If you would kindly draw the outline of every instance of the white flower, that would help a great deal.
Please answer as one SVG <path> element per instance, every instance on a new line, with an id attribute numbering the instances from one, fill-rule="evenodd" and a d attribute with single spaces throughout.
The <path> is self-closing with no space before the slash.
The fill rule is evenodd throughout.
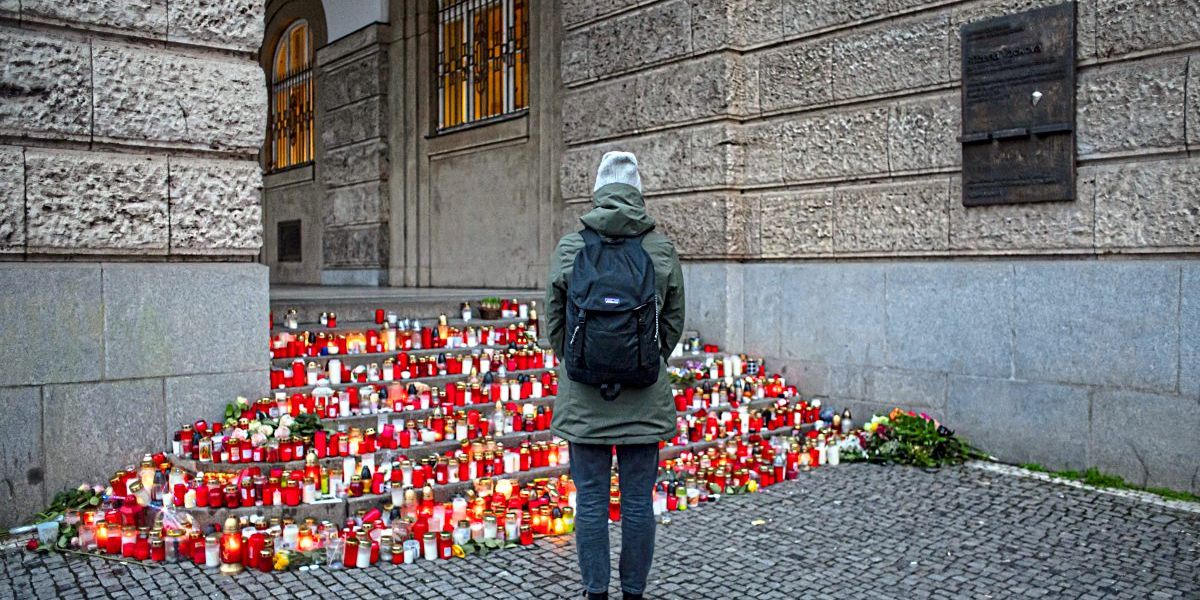
<path id="1" fill-rule="evenodd" d="M 236 428 L 232 430 L 230 436 L 231 438 L 240 440 L 244 440 L 248 438 L 248 432 L 244 429 Z"/>
<path id="2" fill-rule="evenodd" d="M 256 432 L 250 438 L 253 445 L 257 447 L 264 445 L 267 440 L 267 436 L 261 433 Z"/>
<path id="3" fill-rule="evenodd" d="M 273 434 L 274 430 L 270 425 L 264 424 L 260 424 L 256 432 L 266 437 L 269 437 Z"/>
<path id="4" fill-rule="evenodd" d="M 290 431 L 287 427 L 280 425 L 275 431 L 275 438 L 282 440 L 290 438 Z"/>
<path id="5" fill-rule="evenodd" d="M 279 425 L 285 427 L 290 427 L 294 424 L 295 420 L 290 414 L 283 414 L 279 419 Z"/>

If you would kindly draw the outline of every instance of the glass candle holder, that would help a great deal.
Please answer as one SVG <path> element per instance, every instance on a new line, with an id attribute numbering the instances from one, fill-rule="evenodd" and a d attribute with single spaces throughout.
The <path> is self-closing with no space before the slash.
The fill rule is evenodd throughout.
<path id="1" fill-rule="evenodd" d="M 299 526 L 295 524 L 288 524 L 283 529 L 283 549 L 293 549 L 297 546 L 299 535 Z"/>
<path id="2" fill-rule="evenodd" d="M 505 540 L 511 542 L 515 542 L 519 540 L 520 532 L 520 524 L 518 518 L 517 513 L 513 512 L 508 512 L 506 515 L 504 524 L 505 530 Z"/>
<path id="3" fill-rule="evenodd" d="M 37 532 L 39 543 L 43 545 L 50 546 L 56 543 L 59 536 L 59 523 L 55 519 L 37 524 Z"/>
<path id="4" fill-rule="evenodd" d="M 207 568 L 215 568 L 219 567 L 221 563 L 220 558 L 220 547 L 218 538 L 216 534 L 211 534 L 205 537 L 204 550 L 204 566 Z"/>
<path id="5" fill-rule="evenodd" d="M 465 520 L 459 520 L 453 532 L 453 539 L 454 543 L 460 546 L 464 545 L 472 539 L 472 527 L 470 522 L 464 519 Z"/>
<path id="6" fill-rule="evenodd" d="M 371 564 L 372 544 L 365 534 L 359 534 L 358 545 L 357 568 L 365 568 Z"/>
<path id="7" fill-rule="evenodd" d="M 134 548 L 137 537 L 137 529 L 131 526 L 127 526 L 122 529 L 120 539 L 120 552 L 122 556 L 128 558 L 134 556 Z"/>
<path id="8" fill-rule="evenodd" d="M 437 534 L 430 532 L 423 535 L 423 555 L 425 559 L 430 561 L 438 559 L 438 551 Z"/>
<path id="9" fill-rule="evenodd" d="M 493 540 L 497 539 L 498 525 L 496 515 L 484 515 L 482 526 L 484 540 Z"/>
<path id="10" fill-rule="evenodd" d="M 404 564 L 413 564 L 421 553 L 421 542 L 415 539 L 407 539 L 403 545 Z"/>

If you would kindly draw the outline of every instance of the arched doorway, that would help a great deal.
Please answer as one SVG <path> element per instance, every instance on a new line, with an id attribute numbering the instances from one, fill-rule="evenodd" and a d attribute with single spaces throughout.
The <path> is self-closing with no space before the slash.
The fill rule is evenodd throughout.
<path id="1" fill-rule="evenodd" d="M 314 283 L 318 281 L 322 263 L 322 208 L 314 165 L 318 147 L 317 114 L 319 98 L 316 92 L 315 51 L 328 41 L 324 7 L 320 0 L 275 0 L 267 2 L 263 42 L 258 57 L 265 73 L 268 89 L 263 148 L 260 162 L 264 171 L 263 192 L 264 245 L 261 261 L 269 267 L 271 282 Z"/>

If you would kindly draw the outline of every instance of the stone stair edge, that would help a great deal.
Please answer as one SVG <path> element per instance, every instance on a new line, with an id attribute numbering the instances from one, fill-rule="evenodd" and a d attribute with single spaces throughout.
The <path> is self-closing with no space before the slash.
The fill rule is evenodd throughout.
<path id="1" fill-rule="evenodd" d="M 422 383 L 432 387 L 452 383 L 469 380 L 471 374 L 466 373 L 462 374 L 452 374 L 392 381 L 388 382 L 382 381 L 353 382 L 334 384 L 321 384 L 308 386 L 277 388 L 270 390 L 271 395 L 280 392 L 288 394 L 303 393 L 309 393 L 317 387 L 326 387 L 338 391 L 352 387 L 364 387 L 374 385 L 386 386 L 392 383 L 398 383 L 406 385 L 412 383 Z M 520 375 L 538 376 L 547 371 L 557 371 L 557 367 L 545 367 L 541 368 L 508 371 L 505 378 L 511 379 Z"/>
<path id="2" fill-rule="evenodd" d="M 298 322 L 298 329 L 291 329 L 282 325 L 278 315 L 276 315 L 276 324 L 271 330 L 272 336 L 282 333 L 299 333 L 303 332 L 322 333 L 340 333 L 365 331 L 373 329 L 381 330 L 383 325 L 371 320 L 355 320 L 343 321 L 339 315 L 337 327 L 329 327 L 321 324 L 317 321 L 309 322 Z M 470 321 L 463 321 L 456 312 L 453 316 L 447 314 L 447 324 L 453 328 L 462 329 L 467 326 L 475 327 L 488 326 L 498 327 L 527 322 L 530 319 L 517 317 L 496 319 L 486 319 L 474 318 Z M 437 325 L 440 315 L 423 317 L 413 317 L 400 315 L 399 318 L 422 323 L 426 327 Z"/>
<path id="3" fill-rule="evenodd" d="M 289 309 L 296 309 L 302 322 L 316 322 L 322 312 L 335 312 L 340 317 L 349 317 L 357 319 L 365 319 L 377 309 L 390 310 L 402 316 L 406 315 L 431 313 L 453 315 L 459 312 L 463 301 L 471 303 L 473 307 L 485 297 L 494 297 L 541 302 L 544 298 L 544 291 L 531 291 L 526 294 L 495 296 L 449 296 L 438 298 L 423 298 L 415 299 L 361 298 L 271 299 L 269 303 L 269 309 L 280 321 Z"/>
<path id="4" fill-rule="evenodd" d="M 269 517 L 292 517 L 298 520 L 309 518 L 314 514 L 339 514 L 338 522 L 347 518 L 361 505 L 366 504 L 370 507 L 380 507 L 390 499 L 390 493 L 384 494 L 370 494 L 290 507 L 279 505 L 212 509 L 208 508 L 176 509 L 192 516 L 201 525 L 220 522 L 229 516 L 258 515 Z M 733 439 L 747 440 L 755 435 L 770 438 L 790 432 L 797 428 L 792 425 L 775 429 L 745 434 L 738 436 L 660 448 L 660 460 L 668 460 L 676 458 L 685 452 L 697 452 L 716 447 Z M 560 465 L 544 467 L 498 476 L 517 480 L 523 484 L 538 478 L 555 477 L 569 471 L 569 465 Z M 477 479 L 434 485 L 435 501 L 446 502 L 454 495 L 470 488 Z M 800 432 L 812 429 L 812 423 L 799 426 Z"/>
<path id="5" fill-rule="evenodd" d="M 284 462 L 218 463 L 171 457 L 175 464 L 191 471 L 202 472 L 235 472 L 248 467 L 293 469 L 304 467 L 305 459 Z M 385 411 L 319 420 L 323 424 L 336 425 L 355 421 L 378 422 L 381 416 L 386 419 L 400 418 L 405 421 L 423 418 L 430 415 L 436 408 L 408 411 Z M 407 449 L 386 449 L 373 452 L 378 460 L 388 460 L 409 452 L 418 453 L 422 456 L 454 448 L 462 442 L 455 440 L 412 446 Z M 454 407 L 458 410 L 477 410 L 483 418 L 489 418 L 495 409 L 495 403 L 488 402 Z M 776 403 L 780 398 L 765 397 L 752 399 L 744 405 L 749 410 L 767 408 Z M 516 432 L 495 438 L 498 442 L 525 437 L 543 437 L 550 429 L 530 432 Z M 733 410 L 729 403 L 705 408 L 689 408 L 675 413 L 679 415 L 693 415 L 703 411 L 714 411 Z M 559 396 L 545 396 L 540 398 L 529 398 L 516 401 L 520 404 L 531 404 L 535 406 L 553 405 Z M 333 464 L 345 456 L 319 458 L 320 465 L 328 461 Z"/>

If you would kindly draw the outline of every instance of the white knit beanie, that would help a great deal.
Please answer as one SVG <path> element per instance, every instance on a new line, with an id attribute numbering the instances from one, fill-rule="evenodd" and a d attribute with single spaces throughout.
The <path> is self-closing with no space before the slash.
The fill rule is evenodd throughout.
<path id="1" fill-rule="evenodd" d="M 626 184 L 635 187 L 640 193 L 642 190 L 641 180 L 638 170 L 637 160 L 634 154 L 627 152 L 611 151 L 604 154 L 600 163 L 593 192 L 608 184 L 617 183 Z"/>

